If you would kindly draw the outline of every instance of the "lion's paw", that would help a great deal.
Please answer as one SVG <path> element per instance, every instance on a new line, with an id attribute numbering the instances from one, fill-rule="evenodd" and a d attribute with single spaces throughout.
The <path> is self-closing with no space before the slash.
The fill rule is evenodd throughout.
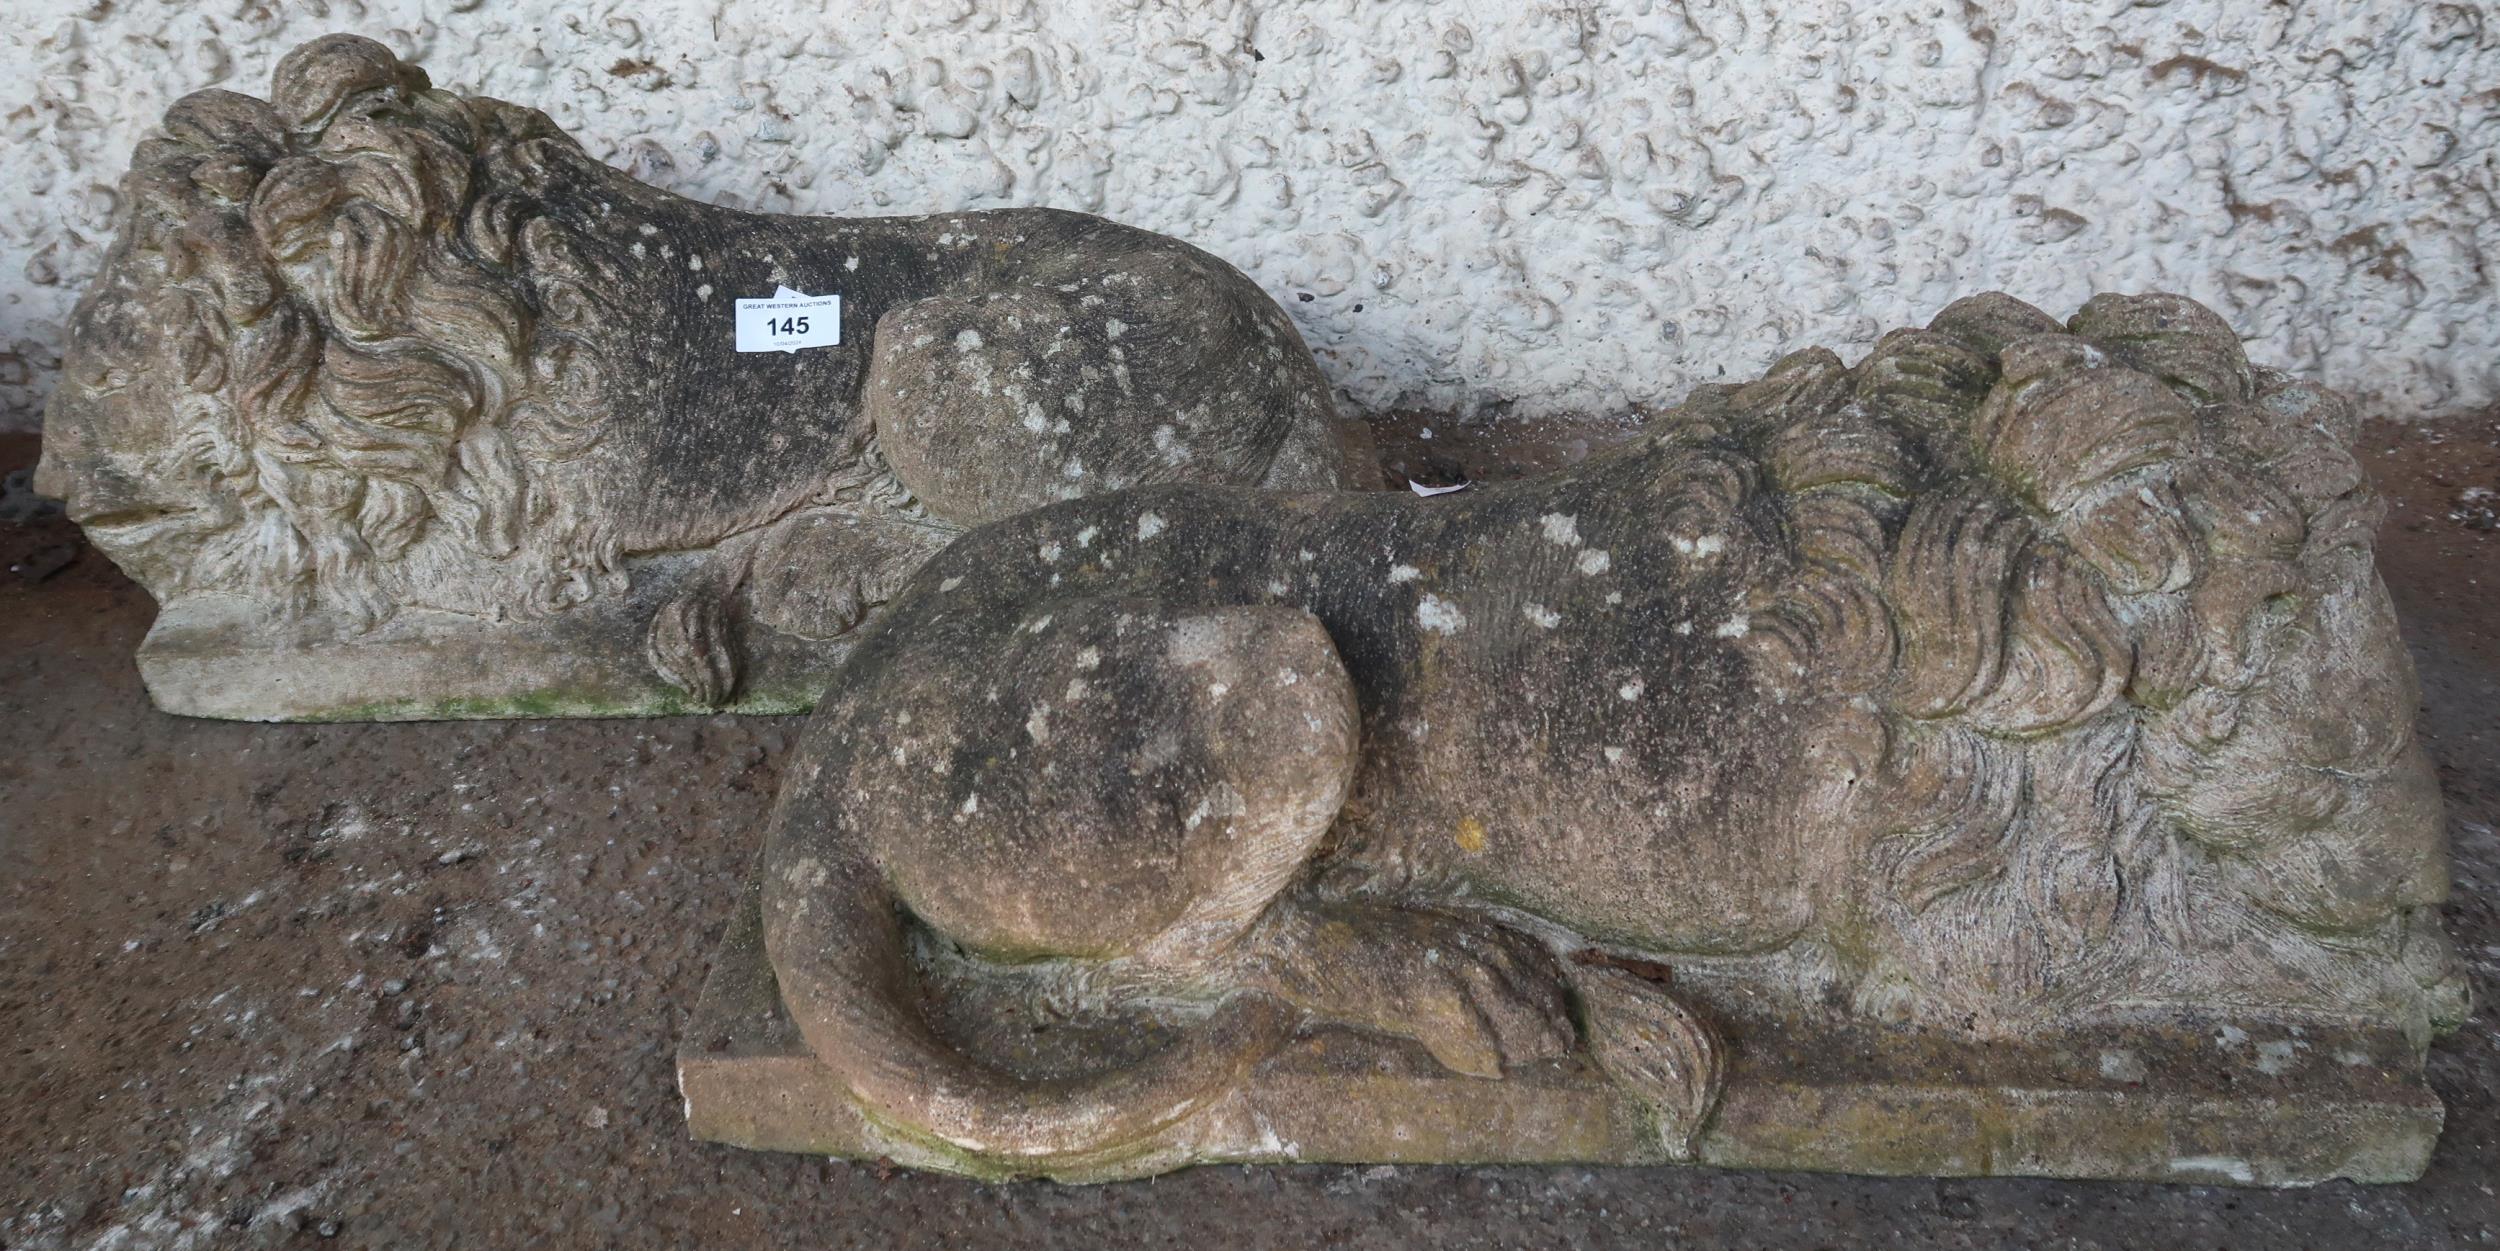
<path id="1" fill-rule="evenodd" d="M 1473 1077 L 1498 1078 L 1504 1070 L 1567 1054 L 1575 1043 L 1563 974 L 1551 955 L 1534 939 L 1483 919 L 1435 910 L 1381 907 L 1336 907 L 1313 919 L 1306 941 L 1288 956 L 1287 993 L 1317 1015 L 1418 1042 L 1444 1067 Z"/>

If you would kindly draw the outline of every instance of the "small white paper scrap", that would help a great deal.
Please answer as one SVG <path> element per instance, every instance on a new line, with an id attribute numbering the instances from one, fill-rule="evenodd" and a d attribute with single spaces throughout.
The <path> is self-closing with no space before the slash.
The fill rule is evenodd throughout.
<path id="1" fill-rule="evenodd" d="M 1428 497 L 1446 494 L 1466 489 L 1472 483 L 1462 482 L 1445 486 L 1429 486 L 1410 480 L 1409 487 L 1418 496 Z"/>
<path id="2" fill-rule="evenodd" d="M 736 351 L 741 353 L 774 351 L 794 352 L 802 348 L 840 344 L 840 296 L 836 294 L 810 296 L 781 285 L 773 297 L 735 300 Z"/>

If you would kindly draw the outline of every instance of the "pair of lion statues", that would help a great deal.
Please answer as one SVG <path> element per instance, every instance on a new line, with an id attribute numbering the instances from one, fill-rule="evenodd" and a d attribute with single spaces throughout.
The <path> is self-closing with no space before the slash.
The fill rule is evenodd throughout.
<path id="1" fill-rule="evenodd" d="M 1742 386 L 1706 386 L 1623 445 L 1564 472 L 1430 499 L 1352 489 L 1372 475 L 1337 432 L 1325 382 L 1282 313 L 1233 269 L 1185 245 L 1074 214 L 1032 210 L 866 221 L 779 219 L 687 204 L 597 165 L 534 110 L 440 92 L 376 43 L 332 36 L 289 56 L 268 102 L 214 91 L 183 99 L 133 161 L 122 233 L 78 316 L 39 479 L 160 602 L 247 604 L 256 629 L 344 646 L 403 617 L 456 633 L 637 604 L 597 662 L 652 671 L 705 707 L 730 704 L 768 636 L 811 644 L 822 694 L 766 839 L 762 933 L 790 1021 L 869 1117 L 943 1149 L 1046 1173 L 1152 1151 L 1314 1021 L 1414 1043 L 1450 1072 L 1490 1081 L 1584 1050 L 1686 1145 L 1707 1126 L 1731 1045 L 1706 1004 L 1734 992 L 1846 1017 L 2007 1039 L 2150 1015 L 2355 1023 L 2421 1037 L 2460 1018 L 2463 985 L 2434 922 L 2447 871 L 2437 787 L 2411 729 L 2416 689 L 2370 550 L 2378 507 L 2351 455 L 2355 410 L 2326 389 L 2251 365 L 2221 319 L 2179 296 L 2097 296 L 2064 323 L 2001 294 L 1962 300 L 1853 363 L 1810 349 Z M 1033 1077 L 972 1055 L 933 1026 L 923 1006 L 929 939 L 973 962 L 1191 1006 L 1169 1044 L 1085 1074 Z M 843 344 L 790 355 L 733 352 L 727 301 L 781 281 L 844 294 Z M 1672 961 L 1677 990 L 1620 970 Z"/>

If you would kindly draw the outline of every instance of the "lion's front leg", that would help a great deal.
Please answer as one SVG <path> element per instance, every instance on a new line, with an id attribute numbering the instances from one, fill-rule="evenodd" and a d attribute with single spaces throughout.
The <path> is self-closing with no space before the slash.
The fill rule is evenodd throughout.
<path id="1" fill-rule="evenodd" d="M 1536 940 L 1483 918 L 1431 907 L 1285 900 L 1269 912 L 1243 954 L 1244 979 L 1318 1017 L 1419 1042 L 1445 1067 L 1472 1076 L 1497 1079 L 1504 1070 L 1568 1053 L 1575 1041 L 1562 971 Z"/>
<path id="2" fill-rule="evenodd" d="M 744 604 L 754 622 L 783 634 L 815 641 L 844 636 L 895 593 L 924 562 L 961 532 L 955 526 L 878 509 L 831 506 L 805 509 L 778 520 L 761 533 L 744 563 Z"/>

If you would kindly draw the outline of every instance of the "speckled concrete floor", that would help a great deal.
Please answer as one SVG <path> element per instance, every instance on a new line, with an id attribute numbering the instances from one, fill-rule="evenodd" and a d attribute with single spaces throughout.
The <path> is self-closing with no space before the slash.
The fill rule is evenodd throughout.
<path id="1" fill-rule="evenodd" d="M 2270 1193 L 2199 1187 L 1917 1180 L 1587 1168 L 1218 1168 L 1102 1188 L 986 1185 L 689 1142 L 681 1122 L 670 1057 L 751 857 L 796 722 L 769 718 L 267 727 L 171 719 L 149 707 L 130 661 L 153 607 L 57 517 L 0 521 L 0 1110 L 0 1248 L 182 1248 L 319 1243 L 368 1247 L 891 1247 L 1741 1246 L 2439 1248 L 2500 1244 L 2500 834 L 2500 496 L 2500 424 L 2496 415 L 2372 430 L 2369 457 L 2395 504 L 2382 555 L 2427 687 L 2425 728 L 2450 800 L 2459 884 L 2448 926 L 2478 973 L 2478 1015 L 2434 1050 L 2430 1071 L 2451 1118 L 2429 1177 L 2413 1186 Z M 1486 432 L 1411 414 L 1379 422 L 1384 465 L 1431 483 L 1567 461 L 1629 427 L 1623 420 Z M 33 439 L 0 439 L 0 472 L 33 462 Z"/>

